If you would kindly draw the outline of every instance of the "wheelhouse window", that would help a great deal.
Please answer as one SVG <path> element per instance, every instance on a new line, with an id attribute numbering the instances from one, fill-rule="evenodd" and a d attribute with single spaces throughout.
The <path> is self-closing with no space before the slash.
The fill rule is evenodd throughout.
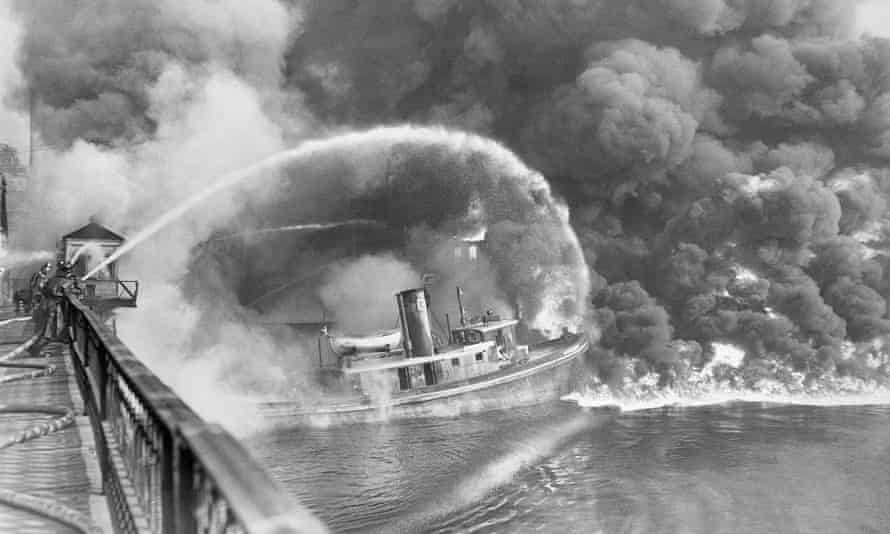
<path id="1" fill-rule="evenodd" d="M 483 336 L 481 332 L 474 330 L 461 330 L 454 333 L 455 340 L 459 343 L 463 345 L 469 345 L 481 343 L 483 340 Z"/>

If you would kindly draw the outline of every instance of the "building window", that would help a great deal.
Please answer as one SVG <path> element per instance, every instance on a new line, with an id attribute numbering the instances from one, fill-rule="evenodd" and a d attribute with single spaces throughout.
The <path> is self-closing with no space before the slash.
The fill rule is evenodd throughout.
<path id="1" fill-rule="evenodd" d="M 470 260 L 477 260 L 478 250 L 476 245 L 471 245 L 468 250 L 468 255 Z"/>
<path id="2" fill-rule="evenodd" d="M 460 366 L 460 359 L 458 358 L 452 358 L 451 361 L 452 366 L 456 367 L 459 366 Z"/>
<path id="3" fill-rule="evenodd" d="M 478 363 L 478 361 L 483 361 L 484 357 L 484 354 L 482 353 L 477 353 L 475 357 L 475 359 Z"/>

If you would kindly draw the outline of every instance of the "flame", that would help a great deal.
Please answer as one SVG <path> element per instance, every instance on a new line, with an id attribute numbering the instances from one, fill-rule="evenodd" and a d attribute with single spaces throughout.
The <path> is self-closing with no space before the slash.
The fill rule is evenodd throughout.
<path id="1" fill-rule="evenodd" d="M 743 282 L 753 283 L 761 279 L 755 272 L 748 268 L 744 267 L 739 264 L 735 264 L 732 268 L 736 280 Z"/>
<path id="2" fill-rule="evenodd" d="M 487 227 L 483 226 L 460 236 L 459 239 L 467 243 L 477 243 L 482 242 L 485 240 L 487 233 Z"/>

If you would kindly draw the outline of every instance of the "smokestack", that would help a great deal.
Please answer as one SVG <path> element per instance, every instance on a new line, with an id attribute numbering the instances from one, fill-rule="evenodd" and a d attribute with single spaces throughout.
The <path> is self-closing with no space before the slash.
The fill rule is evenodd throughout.
<path id="1" fill-rule="evenodd" d="M 403 344 L 406 351 L 406 356 L 410 358 L 415 357 L 432 356 L 434 352 L 427 293 L 423 287 L 400 292 L 396 296 L 398 306 L 403 338 Z"/>

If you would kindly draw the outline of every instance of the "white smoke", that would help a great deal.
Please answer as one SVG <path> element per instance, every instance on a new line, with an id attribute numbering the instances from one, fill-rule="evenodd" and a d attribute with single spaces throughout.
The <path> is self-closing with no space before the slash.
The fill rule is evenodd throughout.
<path id="1" fill-rule="evenodd" d="M 157 123 L 156 135 L 150 141 L 130 146 L 104 147 L 79 139 L 68 150 L 42 152 L 39 170 L 30 189 L 35 244 L 53 245 L 58 236 L 85 223 L 94 214 L 104 223 L 129 235 L 165 210 L 170 204 L 207 187 L 216 176 L 283 149 L 285 133 L 267 114 L 263 103 L 268 95 L 220 63 L 197 67 L 169 62 L 153 87 L 149 88 L 150 114 Z M 207 238 L 221 221 L 228 221 L 242 205 L 233 195 L 219 194 L 204 205 L 204 210 L 171 226 L 121 261 L 120 278 L 140 280 L 139 310 L 120 311 L 118 318 L 119 335 L 147 365 L 205 417 L 222 422 L 238 434 L 253 430 L 256 418 L 244 415 L 242 393 L 231 380 L 232 375 L 255 374 L 254 382 L 284 384 L 283 373 L 270 362 L 277 361 L 287 352 L 263 331 L 243 325 L 237 317 L 216 324 L 216 340 L 197 349 L 192 342 L 201 328 L 202 307 L 187 300 L 181 287 L 193 247 Z M 211 39 L 221 39 L 220 32 L 241 32 L 240 23 L 254 19 L 238 15 L 240 9 L 208 19 L 201 14 L 211 7 L 193 2 L 177 8 L 183 12 L 183 23 L 194 22 Z M 266 36 L 260 49 L 269 52 L 274 43 Z M 272 33 L 282 47 L 287 36 L 277 30 Z M 245 353 L 250 355 L 252 365 L 241 367 Z M 251 56 L 250 61 L 267 61 L 260 56 Z M 287 19 L 274 24 L 291 25 Z M 264 34 L 257 27 L 248 31 Z"/>
<path id="2" fill-rule="evenodd" d="M 0 247 L 0 272 L 18 267 L 30 265 L 40 262 L 45 262 L 53 259 L 56 254 L 51 251 L 33 251 L 27 252 L 23 251 L 11 250 L 4 247 Z"/>
<path id="3" fill-rule="evenodd" d="M 890 38 L 890 4 L 885 0 L 858 0 L 855 10 L 856 16 L 855 28 L 857 33 L 861 35 L 868 35 L 879 37 Z"/>
<path id="4" fill-rule="evenodd" d="M 12 12 L 9 0 L 0 0 L 0 143 L 10 144 L 22 154 L 27 147 L 28 137 L 28 124 L 26 115 L 10 104 L 21 81 L 21 75 L 15 60 L 21 37 L 21 30 Z"/>
<path id="5" fill-rule="evenodd" d="M 169 228 L 122 260 L 122 277 L 141 280 L 140 312 L 121 316 L 121 336 L 149 366 L 206 417 L 223 421 L 231 430 L 241 433 L 254 429 L 240 426 L 257 418 L 243 416 L 244 393 L 233 385 L 231 380 L 233 369 L 258 375 L 264 380 L 282 377 L 266 364 L 281 356 L 281 348 L 262 333 L 244 325 L 236 318 L 218 325 L 216 340 L 196 353 L 191 341 L 201 328 L 200 317 L 203 311 L 198 305 L 187 302 L 179 286 L 186 271 L 192 248 L 210 235 L 218 223 L 228 220 L 241 206 L 231 195 L 218 195 L 205 205 L 204 210 Z M 228 71 L 218 71 L 197 78 L 179 65 L 172 65 L 161 78 L 153 93 L 155 114 L 160 120 L 157 139 L 126 155 L 130 187 L 121 188 L 121 201 L 126 202 L 119 225 L 137 228 L 172 203 L 207 186 L 215 175 L 282 148 L 282 131 L 263 112 L 258 94 L 248 85 Z M 237 364 L 249 354 L 252 366 L 240 368 Z"/>
<path id="6" fill-rule="evenodd" d="M 283 3 L 276 0 L 264 0 L 245 2 L 238 0 L 163 0 L 159 9 L 166 18 L 187 28 L 201 39 L 204 48 L 210 52 L 212 63 L 228 63 L 233 69 L 243 73 L 245 80 L 261 88 L 276 86 L 281 77 L 280 56 L 292 30 L 299 28 L 300 16 L 299 12 L 287 9 Z"/>
<path id="7" fill-rule="evenodd" d="M 394 295 L 403 290 L 421 286 L 421 277 L 410 265 L 388 254 L 374 256 L 364 256 L 354 261 L 334 267 L 324 284 L 319 290 L 319 295 L 327 310 L 333 312 L 333 318 L 344 331 L 352 333 L 369 333 L 374 330 L 395 327 L 398 323 L 398 314 Z"/>

